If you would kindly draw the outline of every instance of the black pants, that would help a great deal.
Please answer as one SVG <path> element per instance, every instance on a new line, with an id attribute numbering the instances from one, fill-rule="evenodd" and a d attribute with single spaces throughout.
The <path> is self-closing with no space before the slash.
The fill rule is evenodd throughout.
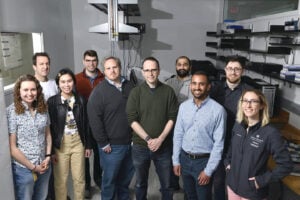
<path id="1" fill-rule="evenodd" d="M 93 152 L 94 158 L 93 173 L 93 177 L 94 181 L 99 188 L 101 188 L 102 176 L 102 170 L 100 166 L 99 152 L 98 149 L 96 141 L 93 140 Z M 86 189 L 90 189 L 91 185 L 91 180 L 90 167 L 90 163 L 89 158 L 86 158 L 85 161 L 85 175 L 86 185 Z"/>

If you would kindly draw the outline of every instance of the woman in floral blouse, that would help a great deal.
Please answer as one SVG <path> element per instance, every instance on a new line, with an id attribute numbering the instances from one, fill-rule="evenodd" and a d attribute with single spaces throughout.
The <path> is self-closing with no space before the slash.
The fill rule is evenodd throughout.
<path id="1" fill-rule="evenodd" d="M 47 198 L 48 185 L 51 169 L 50 165 L 51 149 L 52 142 L 51 138 L 47 108 L 39 81 L 32 75 L 21 75 L 15 83 L 14 92 L 14 102 L 7 109 L 7 113 L 9 133 L 9 138 L 11 155 L 13 159 L 12 165 L 16 199 L 19 200 L 39 200 Z"/>

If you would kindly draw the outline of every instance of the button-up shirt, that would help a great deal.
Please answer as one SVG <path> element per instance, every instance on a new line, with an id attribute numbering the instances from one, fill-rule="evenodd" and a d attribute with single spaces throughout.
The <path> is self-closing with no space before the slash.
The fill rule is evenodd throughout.
<path id="1" fill-rule="evenodd" d="M 168 78 L 170 79 L 166 80 L 166 84 L 167 84 L 173 88 L 179 103 L 179 104 L 185 101 L 186 99 L 190 98 L 194 97 L 193 96 L 190 91 L 190 88 L 191 76 L 189 76 L 183 80 L 180 79 L 176 76 L 172 78 Z"/>
<path id="2" fill-rule="evenodd" d="M 222 106 L 215 101 L 209 97 L 208 97 L 198 106 L 195 104 L 193 99 L 189 99 L 181 104 L 180 106 L 174 131 L 174 136 L 173 140 L 174 144 L 173 149 L 173 166 L 180 165 L 179 156 L 181 149 L 189 153 L 193 154 L 197 154 L 210 153 L 210 156 L 207 165 L 204 170 L 206 175 L 211 176 L 214 171 L 219 163 L 221 159 L 223 149 L 225 128 L 226 120 L 226 112 Z"/>
<path id="3" fill-rule="evenodd" d="M 16 114 L 14 104 L 11 104 L 7 109 L 7 114 L 9 134 L 16 134 L 17 140 L 17 144 L 18 149 L 22 152 L 29 161 L 36 165 L 41 163 L 45 159 L 46 147 L 46 138 L 45 136 L 46 128 L 49 124 L 49 118 L 48 113 L 40 113 L 36 112 L 34 116 L 32 116 L 26 104 L 24 102 L 23 104 L 26 108 L 24 114 Z M 26 168 L 25 166 L 19 163 L 15 160 L 13 160 L 14 163 L 24 168 Z"/>

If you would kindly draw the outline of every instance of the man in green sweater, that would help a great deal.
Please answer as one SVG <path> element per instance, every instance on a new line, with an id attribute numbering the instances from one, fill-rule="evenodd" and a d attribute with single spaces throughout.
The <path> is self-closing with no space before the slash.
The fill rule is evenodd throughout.
<path id="1" fill-rule="evenodd" d="M 129 123 L 133 131 L 133 139 L 132 154 L 133 162 L 136 172 L 136 182 L 135 189 L 136 199 L 139 200 L 146 199 L 147 195 L 148 177 L 151 160 L 153 160 L 160 182 L 162 199 L 168 200 L 173 198 L 173 193 L 170 184 L 170 178 L 172 167 L 171 157 L 172 155 L 172 135 L 170 135 L 172 129 L 175 123 L 178 109 L 178 104 L 176 96 L 172 88 L 158 80 L 160 69 L 159 63 L 157 59 L 153 57 L 147 57 L 142 64 L 142 72 L 145 82 L 132 90 L 129 96 L 126 109 Z"/>

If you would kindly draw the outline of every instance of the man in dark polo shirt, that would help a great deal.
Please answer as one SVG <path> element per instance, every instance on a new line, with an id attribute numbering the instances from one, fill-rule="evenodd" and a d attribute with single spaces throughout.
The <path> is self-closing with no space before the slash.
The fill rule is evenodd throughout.
<path id="1" fill-rule="evenodd" d="M 233 126 L 235 122 L 238 101 L 241 95 L 244 90 L 252 88 L 252 87 L 242 81 L 242 77 L 244 70 L 245 62 L 241 57 L 237 56 L 233 56 L 228 58 L 225 69 L 226 80 L 213 84 L 210 94 L 210 97 L 214 99 L 224 107 L 227 112 L 227 120 L 226 133 L 224 143 L 224 147 L 222 160 L 214 174 L 213 180 L 214 196 L 214 200 L 226 200 L 225 193 L 225 168 L 223 163 L 224 155 L 226 155 L 231 139 L 231 133 Z"/>

